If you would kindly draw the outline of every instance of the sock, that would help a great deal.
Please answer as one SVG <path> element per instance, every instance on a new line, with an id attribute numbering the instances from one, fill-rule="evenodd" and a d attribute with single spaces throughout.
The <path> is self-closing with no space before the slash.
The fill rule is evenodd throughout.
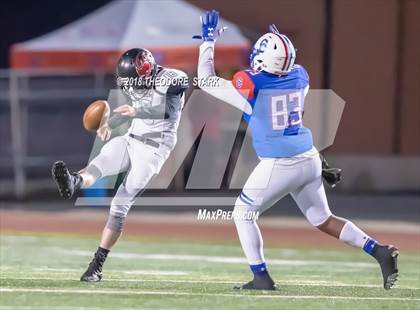
<path id="1" fill-rule="evenodd" d="M 258 265 L 265 262 L 263 251 L 263 240 L 258 226 L 255 221 L 248 221 L 237 219 L 235 219 L 235 223 L 240 241 L 243 250 L 248 261 L 249 265 Z"/>
<path id="2" fill-rule="evenodd" d="M 267 268 L 266 263 L 263 263 L 255 265 L 250 265 L 250 268 L 254 275 L 254 276 L 259 277 L 265 276 L 268 275 L 268 271 Z"/>
<path id="3" fill-rule="evenodd" d="M 367 253 L 373 256 L 378 243 L 376 240 L 372 239 L 368 239 L 368 240 L 363 247 L 363 250 Z"/>
<path id="4" fill-rule="evenodd" d="M 95 258 L 102 262 L 104 262 L 106 260 L 107 256 L 110 251 L 110 250 L 103 248 L 99 246 L 95 254 Z"/>
<path id="5" fill-rule="evenodd" d="M 350 245 L 364 249 L 365 243 L 366 245 L 369 240 L 372 240 L 368 235 L 361 230 L 355 225 L 350 221 L 347 221 L 343 227 L 340 234 L 339 239 L 345 242 Z"/>
<path id="6" fill-rule="evenodd" d="M 75 191 L 80 189 L 83 183 L 83 179 L 81 175 L 78 173 L 74 173 L 73 175 L 72 173 L 74 186 Z"/>
<path id="7" fill-rule="evenodd" d="M 81 173 L 77 173 L 82 177 L 82 182 L 80 183 L 80 187 L 83 188 L 88 188 L 94 184 L 98 179 L 102 177 L 102 173 L 98 167 L 91 163 L 86 167 L 86 168 L 81 171 Z M 83 174 L 83 177 L 80 175 Z"/>

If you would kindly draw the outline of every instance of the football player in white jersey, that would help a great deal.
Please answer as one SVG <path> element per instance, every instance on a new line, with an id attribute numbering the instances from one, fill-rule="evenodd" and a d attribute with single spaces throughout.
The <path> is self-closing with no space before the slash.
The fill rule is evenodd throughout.
<path id="1" fill-rule="evenodd" d="M 98 130 L 97 134 L 104 141 L 109 140 L 102 148 L 99 154 L 83 169 L 76 173 L 70 173 L 63 161 L 57 161 L 52 168 L 52 175 L 57 185 L 61 196 L 70 199 L 78 189 L 91 187 L 99 178 L 117 174 L 121 172 L 127 172 L 124 180 L 118 189 L 111 205 L 107 222 L 103 230 L 99 246 L 92 261 L 80 280 L 90 282 L 101 281 L 103 264 L 110 250 L 120 237 L 128 211 L 135 201 L 136 196 L 144 190 L 155 175 L 157 175 L 176 143 L 178 126 L 184 102 L 184 93 L 188 86 L 187 75 L 182 71 L 157 65 L 151 52 L 145 49 L 136 48 L 127 51 L 119 59 L 116 72 L 117 82 L 127 99 L 127 104 L 117 107 L 109 118 Z M 126 134 L 110 139 L 112 129 L 116 128 L 131 120 L 131 125 Z"/>
<path id="2" fill-rule="evenodd" d="M 298 206 L 309 222 L 320 230 L 350 245 L 361 248 L 376 259 L 381 268 L 384 288 L 389 290 L 394 284 L 398 275 L 397 262 L 398 250 L 395 246 L 382 245 L 370 237 L 350 221 L 336 216 L 330 211 L 322 181 L 322 174 L 328 176 L 328 181 L 334 183 L 334 176 L 325 164 L 324 170 L 318 151 L 314 148 L 310 129 L 303 126 L 302 121 L 305 97 L 309 87 L 309 76 L 302 66 L 294 64 L 296 50 L 288 37 L 280 33 L 274 25 L 270 25 L 270 31 L 259 38 L 255 44 L 250 57 L 250 69 L 239 71 L 230 81 L 217 77 L 214 70 L 214 49 L 216 37 L 222 33 L 225 28 L 217 29 L 218 19 L 218 12 L 211 11 L 201 18 L 202 24 L 202 35 L 192 37 L 204 40 L 199 50 L 198 75 L 199 80 L 209 80 L 209 83 L 200 83 L 203 90 L 244 112 L 244 117 L 251 129 L 254 149 L 261 160 L 249 177 L 240 195 L 236 201 L 234 210 L 236 226 L 241 244 L 254 276 L 253 280 L 236 288 L 245 289 L 272 290 L 276 287 L 268 272 L 263 252 L 263 240 L 257 222 L 248 216 L 241 216 L 247 212 L 263 212 L 287 194 L 291 194 Z"/>

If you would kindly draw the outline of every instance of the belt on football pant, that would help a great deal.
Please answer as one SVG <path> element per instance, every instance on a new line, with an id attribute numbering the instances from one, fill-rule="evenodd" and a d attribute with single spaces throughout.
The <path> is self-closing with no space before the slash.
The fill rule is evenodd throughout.
<path id="1" fill-rule="evenodd" d="M 160 144 L 144 136 L 140 135 L 135 135 L 130 133 L 129 136 L 130 137 L 135 139 L 139 141 L 144 143 L 144 144 L 157 148 L 159 148 Z"/>

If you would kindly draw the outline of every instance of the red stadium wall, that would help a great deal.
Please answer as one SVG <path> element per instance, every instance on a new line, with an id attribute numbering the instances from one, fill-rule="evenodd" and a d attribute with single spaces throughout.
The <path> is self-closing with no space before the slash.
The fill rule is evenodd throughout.
<path id="1" fill-rule="evenodd" d="M 85 70 L 92 70 L 97 69 L 113 71 L 119 57 L 124 51 L 115 50 L 103 51 L 23 51 L 13 48 L 11 52 L 11 67 L 15 69 L 26 68 L 67 68 Z M 150 48 L 159 64 L 185 69 L 192 70 L 196 70 L 196 59 L 198 59 L 198 49 L 196 44 L 188 47 Z M 245 61 L 245 52 L 250 48 L 247 46 L 225 46 L 216 50 L 216 55 L 225 61 L 219 63 L 219 70 L 234 67 L 240 67 L 244 65 Z"/>
<path id="2" fill-rule="evenodd" d="M 420 21 L 420 1 L 414 0 L 404 1 L 403 12 L 403 28 L 404 26 L 401 60 L 402 69 L 400 85 L 401 89 L 401 99 L 396 101 L 396 105 L 401 105 L 401 115 L 400 122 L 401 126 L 400 135 L 401 138 L 399 148 L 402 154 L 420 154 L 420 63 L 420 41 L 419 37 Z"/>
<path id="3" fill-rule="evenodd" d="M 372 1 L 357 0 L 353 1 L 335 1 L 333 16 L 334 31 L 332 40 L 331 88 L 346 100 L 346 106 L 334 146 L 334 150 L 345 152 L 355 152 L 372 153 L 391 154 L 393 150 L 393 137 L 395 129 L 394 107 L 395 93 L 395 72 L 397 72 L 396 54 L 397 34 L 397 1 Z M 377 14 L 379 6 L 382 14 Z"/>

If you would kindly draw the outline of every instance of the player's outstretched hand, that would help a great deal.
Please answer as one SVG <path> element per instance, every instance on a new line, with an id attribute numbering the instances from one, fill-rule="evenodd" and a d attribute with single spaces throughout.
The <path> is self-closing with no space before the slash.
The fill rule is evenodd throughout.
<path id="1" fill-rule="evenodd" d="M 102 141 L 108 141 L 110 139 L 112 131 L 108 124 L 109 123 L 106 123 L 100 127 L 97 131 L 97 135 L 99 136 Z"/>
<path id="2" fill-rule="evenodd" d="M 215 10 L 210 10 L 212 11 L 206 11 L 204 15 L 200 17 L 201 24 L 202 28 L 202 35 L 195 35 L 191 38 L 196 39 L 200 39 L 204 41 L 215 41 L 217 37 L 221 35 L 227 28 L 228 27 L 222 27 L 218 29 L 217 28 L 219 17 L 219 12 Z"/>
<path id="3" fill-rule="evenodd" d="M 136 110 L 133 106 L 125 104 L 125 105 L 120 106 L 113 110 L 113 112 L 118 113 L 122 114 L 121 115 L 133 117 L 136 115 Z"/>

